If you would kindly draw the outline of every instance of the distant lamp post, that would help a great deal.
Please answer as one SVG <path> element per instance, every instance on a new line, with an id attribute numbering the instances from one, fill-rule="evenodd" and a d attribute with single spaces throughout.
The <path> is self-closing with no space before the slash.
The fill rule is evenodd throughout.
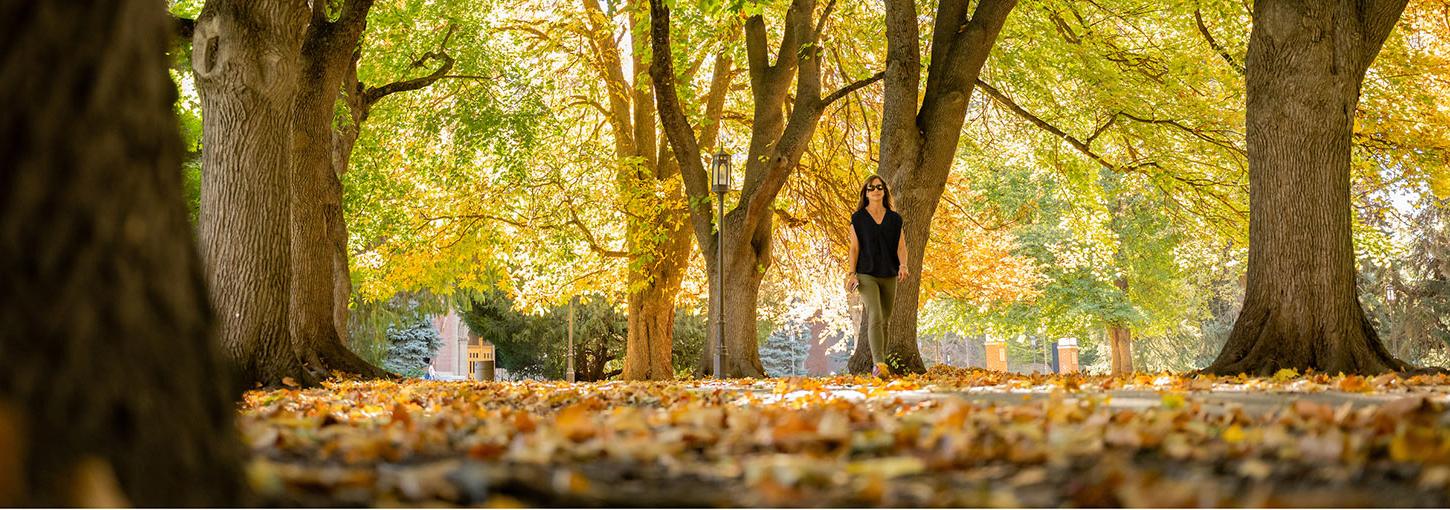
<path id="1" fill-rule="evenodd" d="M 575 310 L 578 300 L 577 294 L 571 298 L 568 310 L 568 319 L 567 331 L 568 343 L 566 376 L 569 383 L 573 383 L 576 381 L 575 360 L 574 340 Z"/>
<path id="2" fill-rule="evenodd" d="M 723 251 L 724 237 L 723 223 L 725 218 L 724 201 L 724 194 L 729 191 L 731 182 L 731 155 L 725 151 L 722 145 L 713 156 L 711 168 L 712 178 L 712 189 L 717 195 L 718 218 L 717 223 L 717 257 L 716 261 L 717 283 L 716 302 L 717 300 L 716 319 L 717 344 L 713 362 L 713 372 L 717 378 L 724 378 L 723 370 L 726 353 L 724 334 L 723 307 L 724 295 Z"/>

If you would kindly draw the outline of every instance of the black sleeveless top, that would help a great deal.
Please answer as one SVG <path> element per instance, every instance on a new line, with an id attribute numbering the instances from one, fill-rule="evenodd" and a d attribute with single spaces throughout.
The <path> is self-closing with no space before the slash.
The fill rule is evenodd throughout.
<path id="1" fill-rule="evenodd" d="M 900 262 L 896 252 L 901 235 L 902 219 L 896 212 L 889 210 L 885 213 L 881 223 L 877 224 L 868 211 L 862 209 L 855 212 L 850 219 L 858 242 L 859 249 L 855 272 L 878 277 L 898 277 Z"/>

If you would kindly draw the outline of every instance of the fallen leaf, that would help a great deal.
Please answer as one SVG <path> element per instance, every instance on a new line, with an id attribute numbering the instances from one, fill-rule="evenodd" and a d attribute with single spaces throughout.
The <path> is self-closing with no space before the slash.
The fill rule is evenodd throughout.
<path id="1" fill-rule="evenodd" d="M 909 457 L 899 456 L 864 460 L 850 463 L 846 466 L 846 472 L 855 475 L 873 475 L 888 479 L 917 474 L 925 471 L 926 465 L 922 460 L 916 457 Z"/>
<path id="2" fill-rule="evenodd" d="M 593 421 L 591 412 L 585 405 L 577 404 L 565 408 L 558 413 L 555 418 L 555 427 L 561 435 L 573 441 L 578 442 L 594 437 L 598 431 Z"/>
<path id="3" fill-rule="evenodd" d="M 1277 371 L 1271 378 L 1272 381 L 1280 383 L 1286 382 L 1296 378 L 1299 376 L 1299 372 L 1295 369 L 1291 368 L 1285 368 Z"/>
<path id="4" fill-rule="evenodd" d="M 1340 391 L 1351 392 L 1365 392 L 1371 389 L 1370 385 L 1363 377 L 1356 375 L 1350 375 L 1341 379 L 1337 386 Z"/>

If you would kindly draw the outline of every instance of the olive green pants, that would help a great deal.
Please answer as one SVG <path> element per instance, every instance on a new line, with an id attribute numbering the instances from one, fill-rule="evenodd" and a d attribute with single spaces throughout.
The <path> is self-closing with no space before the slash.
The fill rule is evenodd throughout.
<path id="1" fill-rule="evenodd" d="M 860 334 L 865 334 L 874 363 L 886 363 L 886 335 L 888 322 L 891 316 L 896 284 L 896 277 L 880 277 L 857 273 L 858 287 L 863 306 L 863 313 Z"/>

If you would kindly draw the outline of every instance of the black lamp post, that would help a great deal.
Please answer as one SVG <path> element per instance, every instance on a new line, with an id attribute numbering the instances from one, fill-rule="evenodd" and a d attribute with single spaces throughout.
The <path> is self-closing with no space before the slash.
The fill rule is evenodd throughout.
<path id="1" fill-rule="evenodd" d="M 731 155 L 723 150 L 723 146 L 713 155 L 711 168 L 712 178 L 712 189 L 717 195 L 718 218 L 717 225 L 717 258 L 716 263 L 717 277 L 716 302 L 717 300 L 716 319 L 717 344 L 713 362 L 713 372 L 717 378 L 724 378 L 723 371 L 726 352 L 724 333 L 723 308 L 724 294 L 723 254 L 724 234 L 723 223 L 725 218 L 724 201 L 724 194 L 730 190 L 731 172 Z"/>

